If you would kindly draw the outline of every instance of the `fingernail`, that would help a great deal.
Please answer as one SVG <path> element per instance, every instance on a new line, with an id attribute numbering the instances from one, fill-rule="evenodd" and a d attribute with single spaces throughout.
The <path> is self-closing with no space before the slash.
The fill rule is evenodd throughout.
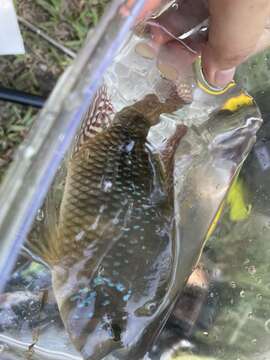
<path id="1" fill-rule="evenodd" d="M 214 78 L 214 80 L 215 84 L 212 84 L 221 88 L 224 88 L 228 83 L 232 81 L 235 73 L 235 68 L 231 68 L 233 69 L 224 70 L 220 70 L 216 71 Z"/>

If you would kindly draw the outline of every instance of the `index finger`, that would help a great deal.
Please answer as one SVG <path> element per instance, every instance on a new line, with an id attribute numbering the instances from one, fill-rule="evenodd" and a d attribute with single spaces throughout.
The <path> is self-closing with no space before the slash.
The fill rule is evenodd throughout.
<path id="1" fill-rule="evenodd" d="M 264 29 L 267 18 L 270 12 L 270 0 L 209 0 L 210 14 L 209 40 L 202 54 L 203 66 L 204 72 L 210 83 L 214 85 L 223 86 L 231 80 L 234 72 L 234 68 L 246 59 L 254 50 Z"/>

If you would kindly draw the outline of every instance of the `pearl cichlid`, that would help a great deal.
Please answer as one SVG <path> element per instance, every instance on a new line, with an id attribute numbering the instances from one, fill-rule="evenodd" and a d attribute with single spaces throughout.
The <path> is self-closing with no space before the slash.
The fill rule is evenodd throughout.
<path id="1" fill-rule="evenodd" d="M 150 128 L 159 122 L 160 113 L 171 112 L 182 106 L 183 101 L 177 96 L 161 104 L 156 95 L 150 95 L 115 114 L 104 86 L 98 92 L 84 121 L 72 154 L 68 160 L 65 184 L 57 221 L 51 228 L 45 241 L 36 240 L 29 244 L 31 251 L 41 257 L 51 268 L 54 292 L 63 322 L 72 342 L 84 359 L 99 360 L 112 353 L 123 359 L 141 359 L 154 340 L 167 319 L 170 309 L 168 295 L 174 263 L 174 213 L 172 189 L 171 168 L 174 149 L 186 132 L 186 127 L 181 125 L 176 128 L 175 135 L 165 144 L 163 154 L 154 154 L 146 139 Z"/>

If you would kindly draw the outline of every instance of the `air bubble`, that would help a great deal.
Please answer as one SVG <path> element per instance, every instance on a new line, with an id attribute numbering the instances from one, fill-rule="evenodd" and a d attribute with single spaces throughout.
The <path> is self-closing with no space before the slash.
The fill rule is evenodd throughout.
<path id="1" fill-rule="evenodd" d="M 243 290 L 241 291 L 240 292 L 240 297 L 243 298 L 245 297 L 245 291 Z"/>
<path id="2" fill-rule="evenodd" d="M 156 307 L 157 306 L 155 302 L 152 302 L 148 304 L 147 303 L 146 307 L 149 312 L 155 311 L 154 310 Z"/>

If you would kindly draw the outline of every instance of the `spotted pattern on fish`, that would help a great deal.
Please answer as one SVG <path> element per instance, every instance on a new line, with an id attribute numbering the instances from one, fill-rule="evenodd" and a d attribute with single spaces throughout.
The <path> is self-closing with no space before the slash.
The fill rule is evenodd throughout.
<path id="1" fill-rule="evenodd" d="M 136 318 L 143 329 L 166 295 L 171 270 L 172 234 L 173 211 L 168 199 L 162 197 L 160 203 L 152 196 L 155 190 L 154 173 L 160 176 L 159 171 L 146 146 L 146 139 L 150 125 L 142 114 L 132 108 L 118 113 L 111 126 L 87 140 L 73 157 L 68 166 L 67 180 L 61 207 L 55 264 L 53 266 L 54 289 L 59 306 L 62 318 L 74 344 L 86 358 L 101 358 L 101 354 L 106 355 L 107 347 L 105 343 L 110 345 L 110 350 L 123 347 L 124 343 L 132 344 L 135 328 L 129 321 Z M 97 335 L 100 341 L 98 346 L 96 340 Z M 102 342 L 102 350 L 97 348 Z"/>
<path id="2" fill-rule="evenodd" d="M 79 141 L 75 146 L 76 150 L 67 165 L 67 174 L 57 230 L 49 242 L 50 246 L 46 254 L 41 246 L 43 257 L 51 266 L 54 291 L 63 322 L 75 347 L 80 351 L 84 359 L 99 360 L 116 349 L 141 351 L 139 344 L 142 339 L 150 344 L 153 339 L 152 322 L 156 319 L 158 329 L 162 325 L 164 314 L 159 314 L 159 309 L 165 298 L 169 284 L 173 261 L 173 227 L 174 215 L 172 198 L 166 192 L 164 175 L 158 159 L 153 156 L 147 144 L 147 138 L 150 127 L 158 122 L 161 112 L 175 109 L 177 104 L 173 101 L 161 104 L 156 96 L 150 95 L 133 105 L 125 108 L 115 115 L 112 121 L 108 121 L 101 132 L 95 130 L 95 134 L 89 129 L 98 117 L 99 101 L 110 104 L 102 98 L 105 92 L 98 93 L 94 107 L 96 111 L 91 110 L 90 122 L 86 120 L 81 130 Z M 134 360 L 139 359 L 138 355 L 131 355 Z"/>

